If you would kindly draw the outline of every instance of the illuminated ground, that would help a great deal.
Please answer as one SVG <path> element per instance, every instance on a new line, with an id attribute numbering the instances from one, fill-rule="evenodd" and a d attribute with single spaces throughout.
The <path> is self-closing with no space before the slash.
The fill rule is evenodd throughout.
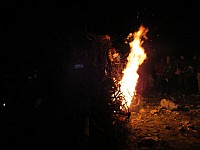
<path id="1" fill-rule="evenodd" d="M 183 149 L 200 149 L 200 119 L 199 121 L 200 116 L 199 111 L 200 113 L 200 97 L 196 95 L 187 97 L 168 97 L 169 101 L 178 106 L 176 109 L 169 106 L 170 107 L 163 108 L 163 104 L 161 105 L 162 96 L 158 96 L 150 98 L 142 98 L 142 104 L 132 112 L 129 123 L 126 125 L 129 130 L 129 136 L 126 148 L 123 149 L 133 150 L 138 149 L 164 149 L 168 150 L 168 149 L 172 150 Z"/>
<path id="2" fill-rule="evenodd" d="M 140 97 L 141 101 L 140 105 L 133 109 L 129 122 L 124 120 L 107 127 L 106 125 L 106 118 L 109 116 L 103 115 L 102 124 L 98 124 L 97 128 L 91 121 L 91 126 L 92 127 L 89 141 L 90 149 L 97 149 L 134 150 L 146 149 L 167 150 L 195 150 L 200 149 L 200 96 L 196 95 L 183 97 L 169 97 L 161 95 L 155 95 L 144 98 Z M 7 149 L 46 149 L 44 148 L 53 149 L 70 149 L 83 148 L 80 141 L 80 134 L 78 129 L 80 125 L 76 118 L 76 113 L 73 111 L 67 111 L 64 109 L 55 109 L 55 106 L 49 107 L 45 107 L 38 111 L 30 111 L 31 113 L 20 112 L 16 113 L 12 112 L 6 116 L 2 118 L 3 127 L 1 131 L 3 139 L 2 140 L 4 144 L 1 146 L 6 146 Z M 160 102 L 165 98 L 172 104 L 167 105 Z M 177 108 L 173 107 L 177 106 Z"/>

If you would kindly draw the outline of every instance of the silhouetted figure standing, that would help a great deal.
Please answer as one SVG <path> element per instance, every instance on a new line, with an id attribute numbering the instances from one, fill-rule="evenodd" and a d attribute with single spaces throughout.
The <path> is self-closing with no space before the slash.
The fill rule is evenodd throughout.
<path id="1" fill-rule="evenodd" d="M 172 88 L 173 83 L 171 82 L 173 82 L 173 78 L 175 71 L 175 67 L 171 60 L 171 58 L 172 57 L 168 56 L 166 57 L 166 61 L 164 69 L 164 92 L 167 94 L 171 94 L 172 90 L 173 86 Z"/>
<path id="2" fill-rule="evenodd" d="M 185 86 L 186 82 L 186 72 L 187 64 L 184 56 L 182 55 L 181 54 L 180 59 L 178 64 L 179 76 L 179 89 L 182 94 L 184 94 L 186 91 L 186 84 Z"/>
<path id="3" fill-rule="evenodd" d="M 200 95 L 200 56 L 198 57 L 197 66 L 197 73 L 198 87 L 198 92 Z"/>
<path id="4" fill-rule="evenodd" d="M 156 79 L 155 84 L 155 89 L 158 91 L 156 92 L 161 92 L 162 94 L 163 90 L 163 79 L 164 65 L 164 59 L 162 58 L 161 57 L 160 61 L 157 62 L 154 67 L 155 67 L 155 77 L 156 75 L 155 81 Z"/>

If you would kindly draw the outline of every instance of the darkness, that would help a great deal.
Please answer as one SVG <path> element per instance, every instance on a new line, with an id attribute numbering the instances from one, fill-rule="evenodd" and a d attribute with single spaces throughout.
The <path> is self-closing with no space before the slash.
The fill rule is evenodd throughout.
<path id="1" fill-rule="evenodd" d="M 1 4 L 0 12 L 0 22 L 1 26 L 0 31 L 0 61 L 1 75 L 9 73 L 10 74 L 15 74 L 18 70 L 22 70 L 43 64 L 44 60 L 48 59 L 48 53 L 47 49 L 52 47 L 45 47 L 50 43 L 59 43 L 59 38 L 54 38 L 59 36 L 60 33 L 69 34 L 77 33 L 85 31 L 99 35 L 107 34 L 110 35 L 112 43 L 116 48 L 120 48 L 125 39 L 130 32 L 135 32 L 141 24 L 150 29 L 147 36 L 150 49 L 157 53 L 162 54 L 172 53 L 173 54 L 183 54 L 188 55 L 199 54 L 199 38 L 200 14 L 197 2 L 187 1 L 169 1 L 163 2 L 155 0 L 147 3 L 143 1 L 140 2 L 136 1 L 112 1 L 86 1 L 68 0 L 62 3 L 56 2 L 39 3 L 20 1 Z M 58 121 L 55 116 L 50 115 L 46 124 Z M 72 116 L 67 116 L 69 121 L 70 120 L 74 121 Z M 56 128 L 60 128 L 61 125 L 57 124 Z M 47 110 L 50 112 L 52 106 Z M 23 126 L 18 128 L 22 130 Z M 31 122 L 27 124 L 31 126 Z M 72 123 L 69 127 L 73 127 Z M 43 138 L 48 137 L 48 134 Z M 60 113 L 58 109 L 58 114 Z"/>
<path id="2" fill-rule="evenodd" d="M 82 2 L 76 1 L 69 1 L 69 0 L 62 3 L 34 3 L 19 1 L 14 3 L 1 5 L 1 43 L 1 54 L 13 54 L 22 55 L 28 53 L 37 55 L 41 48 L 45 40 L 46 40 L 59 31 L 70 32 L 74 30 L 86 30 L 93 33 L 100 34 L 109 34 L 117 47 L 129 33 L 136 31 L 141 24 L 143 24 L 150 29 L 148 35 L 152 47 L 159 51 L 171 51 L 175 53 L 180 52 L 186 53 L 189 52 L 198 53 L 198 42 L 200 15 L 196 2 L 188 1 L 172 1 L 163 2 L 151 1 L 150 4 L 143 2 L 123 2 L 91 1 Z"/>

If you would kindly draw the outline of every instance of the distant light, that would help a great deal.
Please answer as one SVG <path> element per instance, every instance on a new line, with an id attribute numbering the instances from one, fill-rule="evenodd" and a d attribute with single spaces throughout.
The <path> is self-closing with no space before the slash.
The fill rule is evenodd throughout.
<path id="1" fill-rule="evenodd" d="M 5 103 L 3 103 L 4 108 L 5 107 Z"/>

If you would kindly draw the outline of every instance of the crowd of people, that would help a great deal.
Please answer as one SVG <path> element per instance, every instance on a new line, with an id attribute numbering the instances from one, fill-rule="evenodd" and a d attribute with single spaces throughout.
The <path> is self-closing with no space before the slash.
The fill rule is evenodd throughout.
<path id="1" fill-rule="evenodd" d="M 146 93 L 150 91 L 171 95 L 176 93 L 181 95 L 184 94 L 188 95 L 191 94 L 199 94 L 200 92 L 200 56 L 196 55 L 189 56 L 181 55 L 177 56 L 173 55 L 165 55 L 167 56 L 151 59 L 153 60 L 146 60 L 142 66 L 141 67 L 139 71 L 140 78 L 138 86 L 139 87 L 138 91 L 143 91 L 140 93 Z"/>

